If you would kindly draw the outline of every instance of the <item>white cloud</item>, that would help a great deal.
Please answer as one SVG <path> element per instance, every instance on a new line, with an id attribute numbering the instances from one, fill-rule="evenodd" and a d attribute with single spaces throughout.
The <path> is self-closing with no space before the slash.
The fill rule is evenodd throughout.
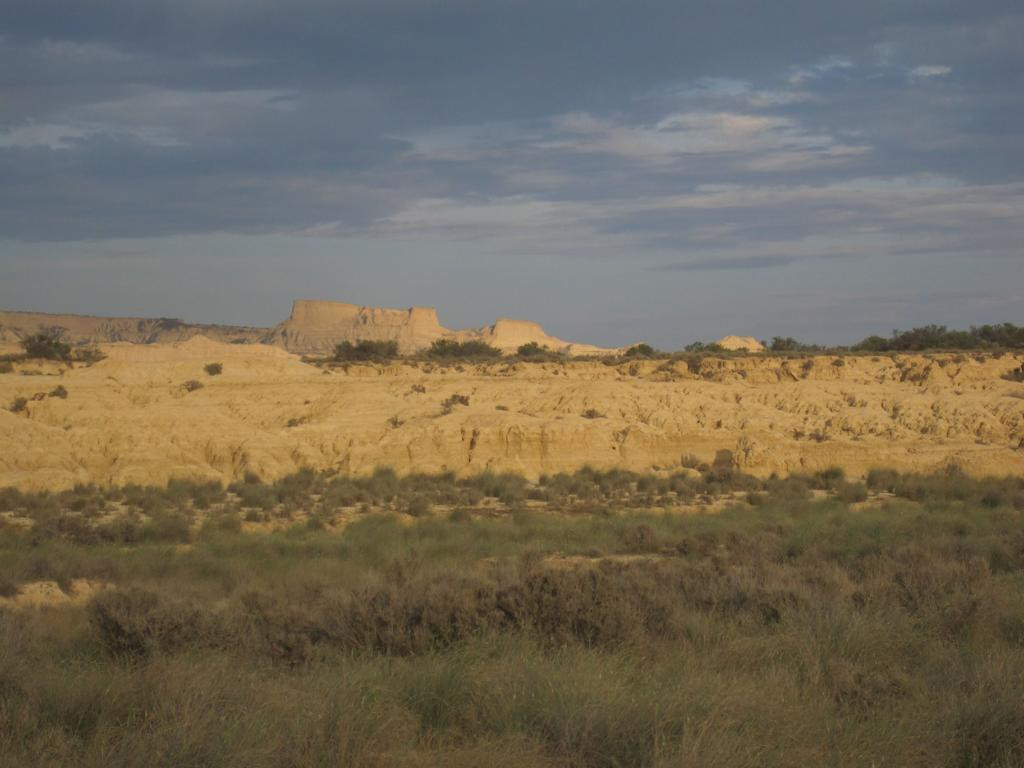
<path id="1" fill-rule="evenodd" d="M 910 72 L 911 77 L 921 79 L 944 77 L 952 73 L 952 68 L 944 65 L 923 65 L 913 68 Z"/>
<path id="2" fill-rule="evenodd" d="M 819 79 L 834 72 L 852 69 L 854 65 L 853 61 L 845 56 L 833 55 L 821 59 L 811 65 L 794 67 L 790 71 L 788 81 L 792 86 Z"/>
<path id="3" fill-rule="evenodd" d="M 693 155 L 706 154 L 748 156 L 737 161 L 748 170 L 768 171 L 812 167 L 816 165 L 841 163 L 867 151 L 867 147 L 847 145 L 828 135 L 809 132 L 793 119 L 782 116 L 727 112 L 692 112 L 667 115 L 651 125 L 632 124 L 582 113 L 573 113 L 553 118 L 552 125 L 558 137 L 541 143 L 543 147 L 581 153 L 606 153 L 637 160 L 662 161 Z"/>

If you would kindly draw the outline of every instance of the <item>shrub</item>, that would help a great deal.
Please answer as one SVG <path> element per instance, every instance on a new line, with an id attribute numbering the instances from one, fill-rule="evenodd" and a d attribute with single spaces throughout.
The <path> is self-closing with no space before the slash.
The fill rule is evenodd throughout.
<path id="1" fill-rule="evenodd" d="M 242 518 L 236 511 L 229 511 L 209 517 L 204 523 L 203 528 L 203 534 L 208 532 L 225 533 L 238 533 L 242 531 Z"/>
<path id="2" fill-rule="evenodd" d="M 23 397 L 15 397 L 8 409 L 13 413 L 17 413 L 25 411 L 27 407 L 28 400 Z"/>
<path id="3" fill-rule="evenodd" d="M 346 341 L 336 345 L 333 360 L 341 362 L 351 362 L 381 360 L 389 360 L 398 357 L 399 353 L 397 341 L 391 340 L 376 341 L 372 340 L 361 340 L 356 343 Z"/>
<path id="4" fill-rule="evenodd" d="M 448 414 L 452 412 L 455 405 L 468 406 L 470 402 L 469 398 L 470 397 L 456 393 L 450 396 L 441 403 L 443 414 Z"/>
<path id="5" fill-rule="evenodd" d="M 837 499 L 845 503 L 856 503 L 866 501 L 868 494 L 866 486 L 861 483 L 853 483 L 841 481 L 833 489 Z"/>
<path id="6" fill-rule="evenodd" d="M 950 330 L 945 325 L 926 325 L 906 331 L 894 330 L 889 339 L 876 335 L 870 336 L 853 346 L 853 350 L 874 352 L 891 351 L 921 351 L 931 349 L 961 349 L 1024 348 L 1024 328 L 1008 323 L 993 325 L 973 326 L 967 331 Z"/>
<path id="7" fill-rule="evenodd" d="M 513 504 L 525 498 L 527 481 L 521 476 L 510 473 L 496 474 L 489 471 L 466 479 L 461 483 L 466 487 L 476 489 L 485 496 L 495 498 L 507 505 Z"/>
<path id="8" fill-rule="evenodd" d="M 56 360 L 70 360 L 71 352 L 70 344 L 63 341 L 64 329 L 55 327 L 42 330 L 23 339 L 21 343 L 26 355 L 30 358 L 36 358 Z"/>
<path id="9" fill-rule="evenodd" d="M 221 374 L 223 369 L 222 364 L 218 362 L 213 362 L 215 363 L 210 363 L 204 366 L 205 373 L 209 376 L 216 376 Z"/>
<path id="10" fill-rule="evenodd" d="M 482 341 L 472 340 L 462 342 L 446 339 L 440 339 L 434 341 L 426 354 L 430 357 L 442 359 L 461 358 L 496 358 L 502 355 L 500 350 Z"/>
<path id="11" fill-rule="evenodd" d="M 0 374 L 11 373 L 13 370 L 13 364 L 9 361 L 3 359 L 0 363 Z"/>
<path id="12" fill-rule="evenodd" d="M 106 358 L 105 354 L 95 347 L 87 347 L 76 350 L 73 354 L 73 360 L 89 365 L 94 364 Z"/>
<path id="13" fill-rule="evenodd" d="M 530 358 L 543 356 L 550 351 L 546 346 L 542 347 L 538 342 L 529 342 L 518 347 L 516 354 L 518 357 L 525 358 Z"/>
<path id="14" fill-rule="evenodd" d="M 661 354 L 661 352 L 650 345 L 645 343 L 641 343 L 631 347 L 624 352 L 624 357 L 631 358 L 649 358 L 657 356 Z"/>
<path id="15" fill-rule="evenodd" d="M 247 481 L 240 484 L 233 484 L 230 489 L 239 497 L 239 502 L 242 507 L 270 510 L 276 507 L 278 500 L 273 488 L 258 482 L 253 483 Z"/>
<path id="16" fill-rule="evenodd" d="M 68 396 L 68 392 L 63 385 L 59 385 L 49 392 L 49 397 L 55 397 L 61 399 L 66 399 Z"/>
<path id="17" fill-rule="evenodd" d="M 605 414 L 604 414 L 593 408 L 588 408 L 581 414 L 583 418 L 590 419 L 601 419 L 606 418 Z"/>
<path id="18" fill-rule="evenodd" d="M 129 589 L 103 592 L 91 600 L 88 606 L 89 621 L 96 632 L 103 647 L 109 654 L 117 658 L 132 659 L 143 657 L 156 650 L 168 650 L 196 642 L 203 634 L 203 616 L 196 608 L 187 604 L 170 600 L 156 593 L 133 587 Z"/>
<path id="19" fill-rule="evenodd" d="M 409 502 L 405 510 L 407 514 L 413 517 L 422 517 L 430 513 L 431 509 L 431 504 L 428 498 L 424 496 L 414 496 Z"/>
<path id="20" fill-rule="evenodd" d="M 188 543 L 191 539 L 191 522 L 187 516 L 179 512 L 160 512 L 152 515 L 150 521 L 142 527 L 141 536 L 144 541 L 178 543 Z"/>
<path id="21" fill-rule="evenodd" d="M 822 490 L 834 490 L 840 486 L 845 480 L 845 471 L 840 467 L 831 467 L 815 473 L 812 479 L 813 487 Z"/>
<path id="22" fill-rule="evenodd" d="M 680 466 L 684 468 L 693 469 L 697 470 L 703 466 L 706 466 L 695 454 L 687 454 L 680 457 Z"/>
<path id="23" fill-rule="evenodd" d="M 767 346 L 769 351 L 782 353 L 791 352 L 808 352 L 819 351 L 822 349 L 819 345 L 805 344 L 791 337 L 785 337 L 775 336 Z"/>
<path id="24" fill-rule="evenodd" d="M 719 354 L 725 351 L 718 343 L 704 343 L 699 341 L 686 345 L 683 350 L 688 353 L 707 354 Z"/>
<path id="25" fill-rule="evenodd" d="M 187 392 L 190 393 L 200 389 L 204 386 L 200 381 L 196 380 L 188 380 L 182 384 L 182 388 Z"/>

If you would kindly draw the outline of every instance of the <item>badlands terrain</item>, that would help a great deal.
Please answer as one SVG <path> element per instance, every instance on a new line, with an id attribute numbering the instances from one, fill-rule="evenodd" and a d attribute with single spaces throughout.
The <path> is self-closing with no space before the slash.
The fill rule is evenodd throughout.
<path id="1" fill-rule="evenodd" d="M 959 354 L 777 357 L 762 354 L 663 360 L 627 360 L 621 357 L 561 362 L 524 362 L 511 357 L 488 363 L 445 363 L 412 359 L 383 364 L 315 364 L 280 345 L 224 342 L 195 334 L 180 342 L 99 344 L 106 358 L 94 364 L 16 360 L 0 381 L 0 488 L 61 489 L 80 484 L 164 484 L 170 477 L 232 481 L 252 472 L 269 481 L 305 467 L 359 474 L 390 466 L 400 473 L 451 471 L 462 477 L 489 470 L 518 472 L 529 478 L 589 466 L 649 472 L 674 471 L 704 463 L 729 450 L 734 467 L 756 476 L 840 467 L 855 478 L 875 466 L 928 473 L 955 464 L 972 475 L 1024 473 L 1024 386 L 1011 375 L 1024 363 L 1024 354 Z M 209 363 L 222 363 L 219 376 L 203 372 Z M 23 409 L 7 409 L 20 397 L 27 401 Z M 279 327 L 276 338 L 297 338 Z"/>

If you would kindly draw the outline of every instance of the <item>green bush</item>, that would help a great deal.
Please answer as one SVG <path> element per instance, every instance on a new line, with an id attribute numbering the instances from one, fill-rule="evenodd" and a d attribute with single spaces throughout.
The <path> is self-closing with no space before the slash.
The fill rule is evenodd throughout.
<path id="1" fill-rule="evenodd" d="M 778 353 L 795 352 L 814 352 L 823 349 L 818 345 L 804 344 L 791 337 L 783 337 L 775 336 L 767 346 L 769 351 Z"/>
<path id="2" fill-rule="evenodd" d="M 649 358 L 656 357 L 662 354 L 661 352 L 650 345 L 645 343 L 640 343 L 627 349 L 623 354 L 625 358 Z"/>
<path id="3" fill-rule="evenodd" d="M 488 359 L 500 357 L 502 354 L 500 350 L 482 341 L 476 340 L 463 341 L 461 342 L 448 339 L 440 339 L 434 341 L 426 353 L 428 357 L 440 359 L 475 358 L 481 358 Z"/>
<path id="4" fill-rule="evenodd" d="M 542 346 L 538 343 L 534 341 L 519 346 L 516 352 L 516 356 L 523 358 L 531 358 L 545 356 L 550 351 L 546 346 Z"/>
<path id="5" fill-rule="evenodd" d="M 204 365 L 204 369 L 205 373 L 209 376 L 216 376 L 221 374 L 223 370 L 222 363 L 216 362 Z"/>
<path id="6" fill-rule="evenodd" d="M 182 388 L 185 392 L 190 393 L 198 390 L 203 388 L 204 386 L 201 381 L 195 380 L 188 380 L 182 384 Z"/>
<path id="7" fill-rule="evenodd" d="M 67 361 L 71 356 L 71 345 L 63 341 L 64 329 L 58 328 L 50 328 L 42 330 L 23 339 L 21 343 L 27 357 L 45 359 Z"/>
<path id="8" fill-rule="evenodd" d="M 555 351 L 546 346 L 542 346 L 536 342 L 530 342 L 519 347 L 516 352 L 516 357 L 522 360 L 533 362 L 557 362 L 567 360 L 566 354 L 560 351 Z"/>
<path id="9" fill-rule="evenodd" d="M 268 510 L 274 509 L 278 503 L 277 496 L 272 487 L 259 483 L 246 483 L 234 484 L 229 489 L 238 496 L 240 506 Z"/>
<path id="10" fill-rule="evenodd" d="M 461 483 L 466 487 L 476 489 L 485 496 L 495 498 L 506 504 L 513 504 L 525 499 L 527 483 L 523 477 L 510 473 L 497 474 L 488 471 L 465 479 Z"/>
<path id="11" fill-rule="evenodd" d="M 398 341 L 390 340 L 375 341 L 371 340 L 360 340 L 356 344 L 346 341 L 338 344 L 335 348 L 333 359 L 340 362 L 353 362 L 383 360 L 390 360 L 399 356 Z"/>
<path id="12" fill-rule="evenodd" d="M 951 330 L 943 325 L 927 325 L 904 331 L 894 330 L 890 338 L 886 338 L 876 335 L 868 337 L 853 346 L 854 350 L 872 352 L 907 351 L 921 351 L 933 349 L 994 349 L 998 348 L 1019 349 L 1024 348 L 1024 328 L 1008 323 L 993 325 L 972 326 L 968 331 Z"/>
<path id="13" fill-rule="evenodd" d="M 28 400 L 23 397 L 15 397 L 8 409 L 13 413 L 17 413 L 25 411 L 27 407 Z"/>
<path id="14" fill-rule="evenodd" d="M 140 534 L 142 540 L 150 542 L 179 543 L 188 543 L 191 539 L 191 519 L 181 512 L 175 511 L 163 511 L 153 513 L 149 522 L 143 525 Z"/>
<path id="15" fill-rule="evenodd" d="M 726 352 L 718 343 L 706 343 L 698 341 L 689 344 L 684 347 L 684 352 L 692 354 L 720 354 Z"/>

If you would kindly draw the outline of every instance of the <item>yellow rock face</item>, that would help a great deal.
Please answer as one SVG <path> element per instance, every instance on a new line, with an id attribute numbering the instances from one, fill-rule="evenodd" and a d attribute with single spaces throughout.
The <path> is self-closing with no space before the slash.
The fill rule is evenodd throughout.
<path id="1" fill-rule="evenodd" d="M 876 466 L 929 472 L 953 463 L 974 474 L 1024 472 L 1024 384 L 1002 377 L 1022 365 L 1024 357 L 921 356 L 706 359 L 695 364 L 640 361 L 613 366 L 600 363 L 534 364 L 504 362 L 443 368 L 427 364 L 355 365 L 326 372 L 275 346 L 227 344 L 195 338 L 174 344 L 104 346 L 109 358 L 91 367 L 68 367 L 52 363 L 21 363 L 0 378 L 0 486 L 59 489 L 81 482 L 162 484 L 174 476 L 231 480 L 250 470 L 269 480 L 307 466 L 361 474 L 386 465 L 403 472 L 511 470 L 533 477 L 586 466 L 652 471 L 676 470 L 692 455 L 705 462 L 726 448 L 742 470 L 759 475 L 841 466 L 854 476 Z M 469 404 L 444 409 L 441 403 L 455 393 L 469 397 Z M 209 362 L 222 362 L 223 374 L 208 377 L 202 368 Z M 18 396 L 29 400 L 18 414 L 5 409 Z M 200 381 L 204 387 L 187 392 L 184 382 Z M 46 396 L 61 384 L 68 397 Z"/>
<path id="2" fill-rule="evenodd" d="M 727 335 L 714 343 L 725 350 L 730 351 L 765 352 L 765 346 L 754 337 L 746 336 Z"/>

